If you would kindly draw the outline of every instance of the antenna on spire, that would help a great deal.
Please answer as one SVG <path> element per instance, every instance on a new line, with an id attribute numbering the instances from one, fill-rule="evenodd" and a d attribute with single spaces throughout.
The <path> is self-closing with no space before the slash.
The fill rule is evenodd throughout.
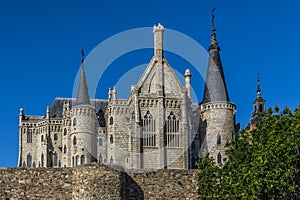
<path id="1" fill-rule="evenodd" d="M 260 84 L 260 75 L 258 72 L 257 81 L 257 92 L 259 95 L 261 91 Z"/>
<path id="2" fill-rule="evenodd" d="M 84 51 L 84 47 L 82 47 L 81 50 L 82 60 L 82 64 L 84 61 L 84 54 L 85 56 Z"/>

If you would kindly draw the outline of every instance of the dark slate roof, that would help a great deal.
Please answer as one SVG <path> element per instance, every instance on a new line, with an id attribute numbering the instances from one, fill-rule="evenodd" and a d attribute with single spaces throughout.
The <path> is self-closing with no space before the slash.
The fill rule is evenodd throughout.
<path id="1" fill-rule="evenodd" d="M 76 105 L 90 105 L 90 101 L 88 92 L 88 88 L 85 73 L 84 69 L 84 65 L 82 62 L 82 66 L 80 76 L 80 81 L 79 83 L 77 97 L 76 101 Z"/>
<path id="2" fill-rule="evenodd" d="M 215 29 L 213 25 L 211 39 L 211 43 L 209 49 L 209 59 L 207 71 L 206 78 L 204 93 L 203 99 L 202 103 L 214 102 L 219 101 L 225 101 L 229 102 L 229 98 L 223 70 L 220 55 L 219 53 L 220 49 L 216 38 Z"/>
<path id="3" fill-rule="evenodd" d="M 62 118 L 63 106 L 65 102 L 69 102 L 72 105 L 76 104 L 75 103 L 75 99 L 69 98 L 56 98 L 52 105 L 49 108 L 50 114 L 50 118 Z M 90 102 L 91 105 L 95 107 L 96 112 L 97 112 L 101 109 L 103 111 L 104 111 L 107 105 L 107 100 L 101 99 L 91 99 Z"/>

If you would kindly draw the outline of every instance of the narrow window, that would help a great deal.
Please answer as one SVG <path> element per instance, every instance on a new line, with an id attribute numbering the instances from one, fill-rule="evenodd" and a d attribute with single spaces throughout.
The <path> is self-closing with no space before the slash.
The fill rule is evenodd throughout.
<path id="1" fill-rule="evenodd" d="M 73 126 L 76 126 L 76 118 L 74 118 L 73 121 Z"/>
<path id="2" fill-rule="evenodd" d="M 173 112 L 170 112 L 169 116 L 168 116 L 166 121 L 165 124 L 167 144 L 167 147 L 178 147 L 180 146 L 179 141 L 179 121 L 176 117 Z"/>
<path id="3" fill-rule="evenodd" d="M 103 145 L 103 141 L 102 138 L 99 138 L 99 146 L 102 146 Z"/>
<path id="4" fill-rule="evenodd" d="M 36 164 L 37 163 L 33 162 L 33 168 L 36 168 Z"/>
<path id="5" fill-rule="evenodd" d="M 23 168 L 26 168 L 26 162 L 24 160 L 23 164 Z"/>
<path id="6" fill-rule="evenodd" d="M 99 157 L 99 162 L 102 162 L 103 161 L 102 154 L 100 154 Z"/>
<path id="7" fill-rule="evenodd" d="M 110 144 L 113 144 L 114 140 L 113 136 L 111 134 L 110 139 Z"/>
<path id="8" fill-rule="evenodd" d="M 80 159 L 80 164 L 82 164 L 80 165 L 85 164 L 85 156 L 83 154 Z"/>
<path id="9" fill-rule="evenodd" d="M 221 145 L 221 137 L 220 133 L 218 133 L 217 138 L 217 145 Z"/>
<path id="10" fill-rule="evenodd" d="M 262 104 L 259 104 L 259 112 L 263 112 L 263 108 Z"/>
<path id="11" fill-rule="evenodd" d="M 54 135 L 54 141 L 57 141 L 58 139 L 58 134 L 56 132 Z"/>
<path id="12" fill-rule="evenodd" d="M 72 167 L 74 167 L 74 156 L 72 156 Z"/>
<path id="13" fill-rule="evenodd" d="M 27 143 L 32 143 L 32 131 L 30 128 L 27 133 Z"/>
<path id="14" fill-rule="evenodd" d="M 45 141 L 44 140 L 44 135 L 41 135 L 41 142 Z"/>
<path id="15" fill-rule="evenodd" d="M 75 165 L 78 166 L 79 164 L 79 155 L 76 155 L 76 161 Z"/>
<path id="16" fill-rule="evenodd" d="M 57 166 L 58 164 L 58 160 L 57 153 L 54 153 L 53 156 L 53 166 Z"/>
<path id="17" fill-rule="evenodd" d="M 220 151 L 217 156 L 217 162 L 218 164 L 222 164 L 222 157 L 220 153 Z"/>
<path id="18" fill-rule="evenodd" d="M 155 120 L 153 118 L 152 113 L 151 115 L 150 111 L 147 111 L 144 117 L 143 122 L 143 146 L 156 146 L 156 133 Z"/>
<path id="19" fill-rule="evenodd" d="M 113 157 L 111 156 L 110 161 L 111 165 L 113 162 Z"/>
<path id="20" fill-rule="evenodd" d="M 65 155 L 67 153 L 67 149 L 66 145 L 64 145 L 64 148 L 63 151 Z"/>
<path id="21" fill-rule="evenodd" d="M 42 152 L 41 157 L 41 166 L 44 167 L 44 154 Z"/>
<path id="22" fill-rule="evenodd" d="M 32 155 L 31 157 L 30 152 L 27 156 L 27 167 L 30 168 L 31 168 L 32 160 Z"/>
<path id="23" fill-rule="evenodd" d="M 110 123 L 108 124 L 112 125 L 113 123 L 113 117 L 111 115 L 110 119 Z"/>
<path id="24" fill-rule="evenodd" d="M 73 145 L 76 145 L 77 143 L 77 139 L 75 135 L 73 138 Z"/>
<path id="25" fill-rule="evenodd" d="M 64 136 L 68 135 L 67 134 L 67 130 L 68 129 L 64 128 Z"/>

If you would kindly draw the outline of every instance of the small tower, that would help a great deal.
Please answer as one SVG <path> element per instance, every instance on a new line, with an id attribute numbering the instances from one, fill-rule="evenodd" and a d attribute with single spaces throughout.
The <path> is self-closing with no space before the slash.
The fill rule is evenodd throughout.
<path id="1" fill-rule="evenodd" d="M 191 69 L 186 69 L 185 73 L 184 77 L 185 75 L 185 84 L 187 91 L 188 96 L 191 100 L 191 75 L 192 77 L 190 70 Z"/>
<path id="2" fill-rule="evenodd" d="M 81 164 L 89 163 L 95 161 L 96 151 L 96 142 L 95 119 L 95 108 L 90 104 L 90 100 L 88 92 L 88 88 L 84 68 L 84 52 L 82 48 L 82 62 L 81 67 L 80 80 L 78 88 L 77 98 L 76 99 L 75 104 L 71 110 L 71 133 L 69 139 L 71 153 L 70 164 L 72 166 L 77 166 Z"/>
<path id="3" fill-rule="evenodd" d="M 234 136 L 235 132 L 235 119 L 236 107 L 234 103 L 230 102 L 224 75 L 221 61 L 219 52 L 220 50 L 216 37 L 216 30 L 214 24 L 214 7 L 212 10 L 212 26 L 211 43 L 208 49 L 209 53 L 209 59 L 207 71 L 203 100 L 200 104 L 200 131 L 201 147 L 200 157 L 207 156 L 207 152 L 218 164 L 222 164 L 225 156 L 226 142 L 232 140 Z"/>
<path id="4" fill-rule="evenodd" d="M 156 24 L 153 29 L 154 35 L 154 53 L 155 57 L 159 59 L 160 61 L 163 57 L 163 39 L 164 27 L 159 23 L 156 27 Z"/>
<path id="5" fill-rule="evenodd" d="M 258 73 L 257 83 L 256 98 L 254 102 L 253 103 L 253 110 L 251 120 L 251 124 L 255 124 L 259 118 L 261 113 L 264 113 L 265 111 L 265 101 L 262 97 L 261 92 L 260 81 L 260 77 Z"/>

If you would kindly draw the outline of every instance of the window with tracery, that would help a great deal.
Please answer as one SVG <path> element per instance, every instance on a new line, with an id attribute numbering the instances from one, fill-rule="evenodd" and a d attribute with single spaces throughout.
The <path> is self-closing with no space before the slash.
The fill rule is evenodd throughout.
<path id="1" fill-rule="evenodd" d="M 167 118 L 165 126 L 166 130 L 167 147 L 180 147 L 179 132 L 179 121 L 176 117 L 173 112 L 170 112 L 169 116 Z"/>
<path id="2" fill-rule="evenodd" d="M 27 133 L 27 143 L 32 143 L 32 131 L 30 128 Z"/>
<path id="3" fill-rule="evenodd" d="M 147 111 L 143 119 L 143 146 L 147 146 L 151 147 L 152 146 L 156 146 L 156 135 L 155 130 L 156 132 L 155 120 L 150 112 L 151 111 Z"/>

